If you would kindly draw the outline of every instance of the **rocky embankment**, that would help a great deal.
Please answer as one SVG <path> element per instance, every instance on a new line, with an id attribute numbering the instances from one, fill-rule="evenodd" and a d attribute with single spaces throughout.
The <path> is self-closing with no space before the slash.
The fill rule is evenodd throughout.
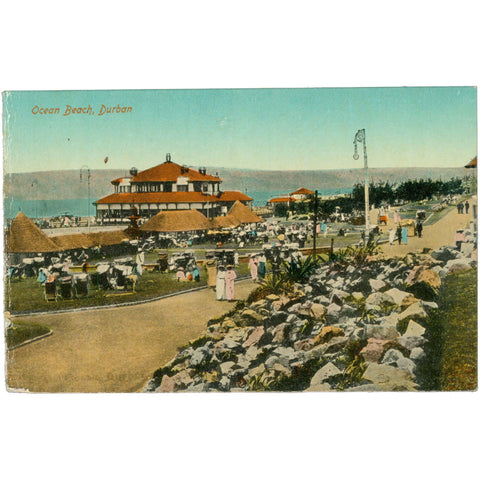
<path id="1" fill-rule="evenodd" d="M 425 357 L 426 332 L 431 312 L 438 308 L 435 298 L 446 274 L 477 267 L 471 248 L 464 254 L 448 246 L 427 254 L 410 254 L 405 257 L 386 260 L 371 260 L 358 265 L 335 262 L 321 265 L 304 285 L 298 283 L 288 292 L 271 294 L 237 308 L 222 318 L 211 320 L 204 334 L 180 350 L 174 359 L 156 372 L 145 388 L 145 392 L 279 391 L 415 391 L 421 387 L 417 374 Z"/>

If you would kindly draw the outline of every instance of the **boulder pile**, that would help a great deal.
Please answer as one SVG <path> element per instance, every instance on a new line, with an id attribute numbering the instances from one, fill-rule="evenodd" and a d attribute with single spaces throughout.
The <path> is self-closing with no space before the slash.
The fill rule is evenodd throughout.
<path id="1" fill-rule="evenodd" d="M 145 392 L 329 391 L 416 391 L 419 387 L 416 373 L 425 356 L 426 330 L 430 313 L 438 308 L 435 300 L 444 278 L 447 274 L 477 267 L 475 259 L 451 247 L 444 247 L 432 252 L 385 260 L 372 260 L 361 265 L 326 263 L 317 268 L 305 284 L 296 283 L 290 291 L 266 294 L 259 300 L 240 305 L 227 315 L 210 321 L 204 334 L 181 349 L 175 358 L 157 371 L 145 387 Z"/>

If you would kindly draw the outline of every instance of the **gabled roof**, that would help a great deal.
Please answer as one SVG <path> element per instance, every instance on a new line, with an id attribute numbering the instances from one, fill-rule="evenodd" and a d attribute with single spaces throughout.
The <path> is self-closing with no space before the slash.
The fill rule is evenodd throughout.
<path id="1" fill-rule="evenodd" d="M 223 191 L 219 197 L 218 197 L 220 201 L 228 202 L 243 201 L 250 201 L 254 199 L 239 191 Z"/>
<path id="2" fill-rule="evenodd" d="M 200 181 L 221 182 L 221 178 L 214 176 L 200 173 L 200 172 L 189 167 L 184 167 L 173 162 L 168 162 L 168 161 L 161 164 L 138 173 L 138 174 L 131 178 L 131 182 L 135 183 L 138 182 L 176 182 L 178 177 L 181 176 L 188 177 L 190 181 Z M 118 183 L 120 179 L 115 179 L 110 183 Z"/>
<path id="3" fill-rule="evenodd" d="M 312 191 L 302 187 L 295 191 L 289 194 L 292 195 L 312 195 L 315 193 Z"/>
<path id="4" fill-rule="evenodd" d="M 234 205 L 233 205 L 228 213 L 228 215 L 233 217 L 243 224 L 250 223 L 255 223 L 264 222 L 263 218 L 257 215 L 251 210 L 246 206 L 239 201 L 236 201 Z"/>
<path id="5" fill-rule="evenodd" d="M 140 227 L 140 230 L 150 232 L 177 232 L 186 231 L 207 230 L 211 228 L 212 224 L 204 215 L 197 210 L 178 210 L 176 211 L 165 211 L 157 214 Z"/>
<path id="6" fill-rule="evenodd" d="M 238 200 L 245 201 L 249 201 L 253 199 L 240 192 L 232 191 L 223 192 L 219 195 L 210 195 L 199 192 L 146 192 L 124 193 L 115 193 L 102 198 L 94 202 L 97 204 L 109 204 L 114 203 L 118 204 L 161 203 L 209 203 L 221 201 L 234 201 Z"/>
<path id="7" fill-rule="evenodd" d="M 55 252 L 61 250 L 58 246 L 27 217 L 20 211 L 7 231 L 5 238 L 5 249 L 7 253 L 37 253 Z"/>
<path id="8" fill-rule="evenodd" d="M 279 198 L 274 198 L 269 200 L 268 203 L 273 203 L 290 202 L 295 202 L 295 198 L 291 197 L 277 197 Z"/>

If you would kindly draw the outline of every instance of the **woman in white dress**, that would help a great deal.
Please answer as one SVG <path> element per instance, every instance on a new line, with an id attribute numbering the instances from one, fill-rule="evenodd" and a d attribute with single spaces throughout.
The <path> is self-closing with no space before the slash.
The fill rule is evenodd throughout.
<path id="1" fill-rule="evenodd" d="M 226 274 L 225 267 L 221 265 L 218 268 L 216 280 L 216 299 L 220 301 L 225 300 L 226 300 L 226 289 L 225 276 Z"/>

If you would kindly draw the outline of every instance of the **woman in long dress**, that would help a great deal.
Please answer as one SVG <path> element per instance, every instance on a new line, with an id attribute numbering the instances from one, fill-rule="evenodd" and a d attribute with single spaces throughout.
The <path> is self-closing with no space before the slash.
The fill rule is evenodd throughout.
<path id="1" fill-rule="evenodd" d="M 237 277 L 237 275 L 232 265 L 229 265 L 225 274 L 226 293 L 226 297 L 228 301 L 233 301 L 235 296 L 234 291 L 234 282 Z"/>
<path id="2" fill-rule="evenodd" d="M 221 265 L 218 268 L 218 270 L 216 278 L 216 299 L 220 301 L 227 299 L 226 294 L 226 274 L 225 267 Z"/>
<path id="3" fill-rule="evenodd" d="M 256 282 L 258 277 L 258 263 L 259 263 L 257 258 L 253 253 L 250 257 L 249 262 L 249 266 L 251 273 L 251 275 L 253 282 Z"/>
<path id="4" fill-rule="evenodd" d="M 263 280 L 265 278 L 266 272 L 266 258 L 264 254 L 262 254 L 259 259 L 258 272 L 258 276 L 260 280 Z"/>
<path id="5" fill-rule="evenodd" d="M 402 229 L 402 243 L 406 245 L 408 244 L 408 232 L 407 227 L 404 226 Z"/>

